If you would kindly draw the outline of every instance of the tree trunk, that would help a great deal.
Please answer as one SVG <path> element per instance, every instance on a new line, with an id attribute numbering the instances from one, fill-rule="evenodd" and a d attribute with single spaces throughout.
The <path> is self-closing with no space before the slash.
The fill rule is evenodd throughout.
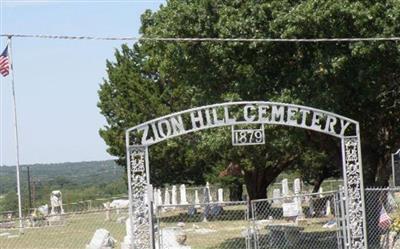
<path id="1" fill-rule="evenodd" d="M 235 179 L 229 187 L 229 197 L 230 201 L 242 201 L 243 199 L 242 194 L 243 196 L 243 188 L 242 184 L 239 179 Z"/>

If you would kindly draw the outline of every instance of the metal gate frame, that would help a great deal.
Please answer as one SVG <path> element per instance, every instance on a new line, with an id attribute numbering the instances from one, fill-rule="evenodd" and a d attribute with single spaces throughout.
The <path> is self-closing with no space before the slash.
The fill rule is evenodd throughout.
<path id="1" fill-rule="evenodd" d="M 230 102 L 194 108 L 151 120 L 126 130 L 126 144 L 129 197 L 130 206 L 129 211 L 131 225 L 132 249 L 145 249 L 154 248 L 153 229 L 153 222 L 151 213 L 149 209 L 150 204 L 147 196 L 150 183 L 148 152 L 148 147 L 164 140 L 189 133 L 211 128 L 244 124 L 264 124 L 292 126 L 316 131 L 340 138 L 342 150 L 344 189 L 346 217 L 345 224 L 346 230 L 345 249 L 367 249 L 365 208 L 362 169 L 360 135 L 359 122 L 337 114 L 314 108 L 298 105 L 275 102 L 253 101 L 243 101 L 241 102 Z M 230 106 L 244 106 L 243 110 L 246 116 L 244 120 L 239 121 L 229 116 L 229 110 Z M 268 110 L 272 110 L 269 118 L 259 116 L 258 120 L 248 115 L 248 111 L 257 107 L 265 114 Z M 192 126 L 186 129 L 181 117 L 185 115 L 190 118 Z M 304 117 L 300 124 L 292 118 L 294 112 L 301 113 Z M 306 115 L 313 113 L 311 125 L 306 125 Z M 222 119 L 218 117 L 217 109 L 221 109 L 225 115 Z M 324 117 L 327 119 L 323 130 L 319 120 Z M 338 133 L 334 125 L 340 125 L 341 131 Z M 346 135 L 347 129 L 353 135 Z M 285 120 L 285 109 L 287 119 Z"/>

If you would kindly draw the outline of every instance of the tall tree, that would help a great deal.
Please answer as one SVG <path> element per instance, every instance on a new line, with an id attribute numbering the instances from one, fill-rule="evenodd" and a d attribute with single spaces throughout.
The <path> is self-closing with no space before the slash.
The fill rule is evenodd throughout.
<path id="1" fill-rule="evenodd" d="M 233 100 L 273 100 L 302 104 L 338 113 L 359 121 L 361 129 L 365 182 L 367 186 L 388 184 L 389 171 L 386 167 L 390 153 L 400 146 L 400 45 L 395 42 L 278 43 L 268 42 L 165 42 L 143 41 L 130 48 L 125 45 L 115 55 L 116 61 L 107 63 L 108 79 L 104 81 L 99 92 L 99 108 L 109 124 L 99 132 L 109 147 L 108 152 L 121 158 L 120 163 L 124 164 L 124 129 L 164 114 L 200 105 Z M 347 0 L 299 1 L 280 0 L 264 1 L 240 1 L 206 0 L 190 1 L 172 0 L 155 12 L 147 11 L 142 16 L 141 34 L 146 37 L 232 37 L 261 38 L 379 37 L 394 36 L 400 33 L 400 4 L 397 0 L 375 1 L 351 1 Z M 340 156 L 338 142 L 324 135 L 310 136 L 307 132 L 286 128 L 266 127 L 268 142 L 263 146 L 231 148 L 226 130 L 219 136 L 213 131 L 187 135 L 153 146 L 150 155 L 153 178 L 157 183 L 183 181 L 202 182 L 213 166 L 227 165 L 231 162 L 239 163 L 245 172 L 244 179 L 248 186 L 250 198 L 263 198 L 266 194 L 266 188 L 280 172 L 291 167 L 313 168 L 315 181 L 334 175 L 340 170 Z"/>

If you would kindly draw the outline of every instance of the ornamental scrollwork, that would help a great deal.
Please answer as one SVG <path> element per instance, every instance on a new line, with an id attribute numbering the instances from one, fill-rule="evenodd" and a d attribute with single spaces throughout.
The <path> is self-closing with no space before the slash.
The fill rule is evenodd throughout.
<path id="1" fill-rule="evenodd" d="M 361 187 L 361 165 L 359 157 L 359 142 L 358 137 L 345 137 L 343 143 L 344 141 L 344 152 L 347 183 L 346 181 L 348 198 L 347 200 L 348 216 L 350 232 L 350 248 L 355 249 L 361 249 L 365 248 L 365 244 L 366 242 L 364 238 L 363 223 L 364 222 L 363 217 L 364 211 L 363 209 Z"/>

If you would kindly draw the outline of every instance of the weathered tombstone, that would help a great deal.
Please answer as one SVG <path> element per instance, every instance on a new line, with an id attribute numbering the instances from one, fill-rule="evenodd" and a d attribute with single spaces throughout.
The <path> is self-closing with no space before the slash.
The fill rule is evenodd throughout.
<path id="1" fill-rule="evenodd" d="M 294 190 L 293 188 L 295 194 L 300 194 L 301 192 L 301 182 L 299 178 L 296 178 L 294 181 L 294 188 L 293 186 Z"/>
<path id="2" fill-rule="evenodd" d="M 123 199 L 115 199 L 117 200 L 113 200 L 110 205 L 111 208 L 116 209 L 116 213 L 119 214 L 120 214 L 121 209 L 123 209 L 128 208 L 129 204 L 129 200 Z"/>
<path id="3" fill-rule="evenodd" d="M 204 199 L 203 203 L 205 204 L 204 208 L 203 217 L 203 222 L 207 222 L 207 219 L 209 215 L 210 210 L 210 206 L 209 204 L 210 200 L 209 189 L 207 186 L 205 189 L 204 187 Z"/>
<path id="4" fill-rule="evenodd" d="M 326 208 L 325 215 L 328 216 L 332 215 L 331 206 L 331 204 L 330 200 L 327 200 L 326 203 Z"/>
<path id="5" fill-rule="evenodd" d="M 163 203 L 162 198 L 162 194 L 161 189 L 157 189 L 156 194 L 156 198 L 158 205 L 162 205 Z"/>
<path id="6" fill-rule="evenodd" d="M 287 197 L 289 194 L 289 192 L 288 179 L 284 178 L 286 179 L 283 179 L 281 183 L 282 183 L 282 195 L 283 197 Z"/>
<path id="7" fill-rule="evenodd" d="M 63 219 L 62 214 L 63 216 L 64 212 L 62 205 L 62 196 L 61 191 L 57 190 L 53 191 L 52 191 L 50 198 L 51 206 L 52 206 L 50 216 L 48 219 L 49 223 L 49 225 L 62 225 L 63 223 Z"/>
<path id="8" fill-rule="evenodd" d="M 299 218 L 303 218 L 304 216 L 302 208 L 302 200 L 300 196 L 298 196 L 294 198 L 294 201 L 297 203 L 298 207 L 299 215 L 298 213 Z M 294 181 L 294 188 L 293 186 L 294 193 L 295 195 L 299 195 L 301 192 L 301 182 L 299 178 L 296 178 Z"/>
<path id="9" fill-rule="evenodd" d="M 170 205 L 171 203 L 170 195 L 169 192 L 168 188 L 165 188 L 165 194 L 164 201 L 164 205 Z"/>
<path id="10" fill-rule="evenodd" d="M 191 249 L 191 247 L 184 244 L 186 240 L 186 236 L 182 228 L 178 227 L 167 227 L 161 229 L 161 243 L 163 246 L 163 248 L 184 249 Z"/>
<path id="11" fill-rule="evenodd" d="M 280 189 L 277 188 L 273 190 L 273 204 L 278 205 L 282 204 L 281 203 L 280 197 L 281 197 Z"/>
<path id="12" fill-rule="evenodd" d="M 295 202 L 288 202 L 286 203 L 282 203 L 283 215 L 283 217 L 292 218 L 294 218 L 298 216 L 299 214 L 298 204 Z"/>
<path id="13" fill-rule="evenodd" d="M 208 196 L 209 202 L 212 202 L 212 198 L 210 189 L 210 185 L 208 181 L 206 184 L 206 188 L 208 189 L 207 193 L 208 191 Z"/>
<path id="14" fill-rule="evenodd" d="M 180 187 L 180 203 L 181 205 L 185 205 L 188 204 L 187 199 L 186 193 L 186 189 L 185 184 L 181 184 Z"/>
<path id="15" fill-rule="evenodd" d="M 52 191 L 50 198 L 51 206 L 52 206 L 51 211 L 51 215 L 63 214 L 64 212 L 62 205 L 62 195 L 61 191 L 57 190 L 53 191 Z"/>
<path id="16" fill-rule="evenodd" d="M 198 194 L 198 190 L 196 188 L 195 193 L 195 197 L 194 201 L 195 205 L 195 208 L 199 208 L 201 206 L 199 204 L 200 202 Z"/>
<path id="17" fill-rule="evenodd" d="M 153 208 L 155 211 L 156 207 L 160 205 L 159 202 L 159 200 L 157 196 L 157 189 L 155 189 L 157 188 L 153 189 L 153 201 L 154 199 Z"/>
<path id="18" fill-rule="evenodd" d="M 103 205 L 106 211 L 105 210 L 106 219 L 104 220 L 109 221 L 111 220 L 110 212 L 111 214 L 111 209 L 110 205 L 111 203 L 109 202 L 105 202 L 107 203 L 103 203 Z"/>
<path id="19" fill-rule="evenodd" d="M 172 188 L 172 205 L 177 205 L 177 189 L 175 185 L 173 185 Z"/>
<path id="20" fill-rule="evenodd" d="M 220 203 L 224 202 L 223 195 L 223 190 L 224 189 L 220 188 L 218 190 L 218 202 Z"/>
<path id="21" fill-rule="evenodd" d="M 115 239 L 111 237 L 110 233 L 107 230 L 103 229 L 97 229 L 92 238 L 89 245 L 86 246 L 86 249 L 111 249 L 115 247 Z"/>

